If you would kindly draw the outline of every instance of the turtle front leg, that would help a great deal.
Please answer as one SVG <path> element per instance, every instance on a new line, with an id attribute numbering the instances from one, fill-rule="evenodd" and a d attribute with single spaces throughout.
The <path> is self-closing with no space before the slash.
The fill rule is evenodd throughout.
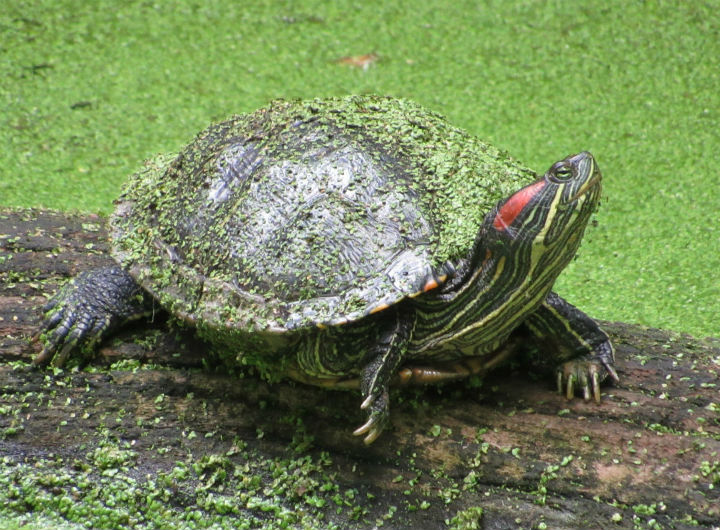
<path id="1" fill-rule="evenodd" d="M 562 361 L 556 369 L 558 391 L 565 394 L 568 399 L 572 399 L 576 389 L 581 389 L 586 402 L 593 396 L 596 402 L 600 403 L 600 383 L 609 376 L 615 382 L 620 381 L 614 367 L 614 349 L 607 334 L 600 328 L 594 320 L 552 291 L 537 310 L 527 318 L 523 325 L 528 331 L 539 353 L 556 361 Z"/>
<path id="2" fill-rule="evenodd" d="M 364 444 L 371 444 L 381 434 L 389 419 L 389 387 L 391 379 L 395 376 L 403 358 L 411 334 L 412 320 L 408 315 L 401 315 L 396 312 L 393 318 L 393 325 L 382 335 L 373 349 L 374 355 L 362 371 L 360 378 L 361 393 L 364 399 L 360 409 L 368 411 L 368 421 L 352 433 L 357 436 L 365 435 Z"/>
<path id="3" fill-rule="evenodd" d="M 149 310 L 144 302 L 144 293 L 131 276 L 118 266 L 109 266 L 81 273 L 65 285 L 43 308 L 45 314 L 43 331 L 47 334 L 45 348 L 32 362 L 37 365 L 45 365 L 51 361 L 58 366 L 62 366 L 76 347 L 82 344 L 92 347 L 110 330 L 128 321 L 148 314 Z"/>

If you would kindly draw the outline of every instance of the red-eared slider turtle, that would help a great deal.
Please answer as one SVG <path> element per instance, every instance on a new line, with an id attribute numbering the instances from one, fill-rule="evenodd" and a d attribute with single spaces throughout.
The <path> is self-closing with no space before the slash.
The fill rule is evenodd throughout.
<path id="1" fill-rule="evenodd" d="M 614 352 L 606 334 L 589 317 L 550 291 L 557 276 L 574 256 L 588 220 L 599 203 L 601 175 L 592 156 L 587 151 L 558 161 L 540 178 L 502 152 L 449 125 L 443 118 L 408 101 L 370 96 L 273 103 L 266 108 L 210 126 L 176 156 L 159 157 L 129 181 L 110 220 L 113 255 L 119 265 L 83 273 L 62 289 L 46 308 L 47 345 L 35 362 L 64 361 L 78 343 L 93 343 L 118 324 L 143 314 L 153 299 L 173 315 L 190 324 L 227 359 L 257 366 L 267 378 L 288 376 L 304 382 L 331 387 L 359 386 L 368 421 L 354 432 L 370 443 L 380 434 L 389 414 L 388 388 L 392 381 L 424 383 L 448 380 L 489 370 L 517 344 L 546 360 L 558 363 L 557 384 L 571 398 L 576 387 L 599 401 L 599 383 L 608 375 L 617 378 L 613 369 Z"/>

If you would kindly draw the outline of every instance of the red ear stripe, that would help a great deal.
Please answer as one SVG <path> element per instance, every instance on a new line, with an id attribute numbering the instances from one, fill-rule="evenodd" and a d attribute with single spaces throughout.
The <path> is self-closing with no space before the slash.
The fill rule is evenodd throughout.
<path id="1" fill-rule="evenodd" d="M 511 196 L 499 210 L 494 220 L 493 225 L 496 230 L 503 230 L 508 228 L 529 202 L 542 190 L 546 183 L 545 180 L 540 180 L 520 190 Z"/>

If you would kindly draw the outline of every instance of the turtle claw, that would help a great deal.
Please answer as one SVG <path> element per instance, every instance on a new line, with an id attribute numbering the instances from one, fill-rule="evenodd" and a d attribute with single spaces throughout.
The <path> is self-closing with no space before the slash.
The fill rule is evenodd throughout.
<path id="1" fill-rule="evenodd" d="M 600 360 L 588 357 L 575 359 L 564 363 L 557 369 L 557 387 L 560 394 L 564 393 L 568 400 L 574 399 L 576 387 L 582 390 L 584 400 L 589 402 L 592 398 L 597 403 L 601 403 L 600 383 L 609 375 L 616 383 L 619 379 L 614 369 L 610 363 L 604 360 Z"/>
<path id="2" fill-rule="evenodd" d="M 97 318 L 93 316 L 93 309 L 82 302 L 53 300 L 50 314 L 46 316 L 46 320 L 44 324 L 44 333 L 50 332 L 46 344 L 41 353 L 32 360 L 33 364 L 40 366 L 49 364 L 51 361 L 54 366 L 61 367 L 66 363 L 74 349 L 81 343 L 91 348 L 110 326 L 110 318 Z"/>
<path id="3" fill-rule="evenodd" d="M 383 431 L 388 421 L 389 415 L 389 398 L 387 390 L 378 396 L 370 395 L 363 402 L 361 406 L 362 410 L 369 410 L 370 412 L 368 421 L 353 431 L 353 435 L 358 436 L 366 435 L 363 440 L 366 445 L 373 443 Z"/>
<path id="4" fill-rule="evenodd" d="M 620 381 L 619 377 L 612 364 L 611 364 L 603 358 L 602 363 L 603 367 L 614 382 L 617 383 Z"/>
<path id="5" fill-rule="evenodd" d="M 354 432 L 353 430 L 353 435 L 357 436 L 361 436 L 367 434 L 363 440 L 366 445 L 369 445 L 375 441 L 379 436 L 383 430 L 382 426 L 377 425 L 377 419 L 371 417 L 367 422 L 358 428 Z"/>

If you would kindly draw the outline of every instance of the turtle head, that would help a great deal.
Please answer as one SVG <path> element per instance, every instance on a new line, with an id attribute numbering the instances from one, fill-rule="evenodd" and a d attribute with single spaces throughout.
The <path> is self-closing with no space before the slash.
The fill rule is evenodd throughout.
<path id="1" fill-rule="evenodd" d="M 590 216 L 598 207 L 601 189 L 601 174 L 591 153 L 582 152 L 554 163 L 541 178 L 502 201 L 486 216 L 482 232 L 483 246 L 493 252 L 497 251 L 517 266 L 527 270 L 527 277 L 541 276 L 553 280 L 575 254 Z"/>

